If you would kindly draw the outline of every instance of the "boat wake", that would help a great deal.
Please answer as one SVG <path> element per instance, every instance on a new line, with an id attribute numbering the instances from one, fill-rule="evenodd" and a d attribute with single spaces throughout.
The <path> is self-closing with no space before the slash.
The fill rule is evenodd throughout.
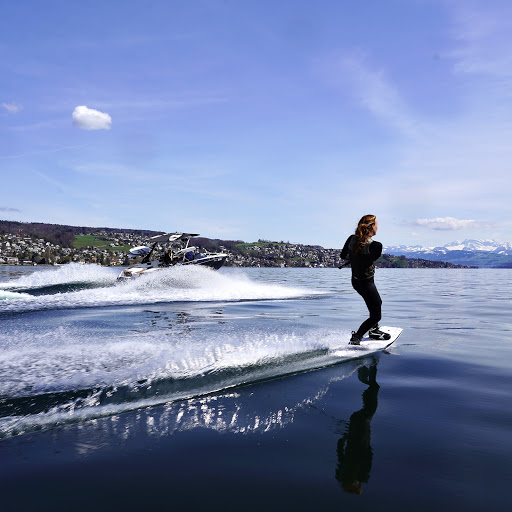
<path id="1" fill-rule="evenodd" d="M 318 293 L 302 288 L 293 288 L 275 284 L 259 283 L 250 280 L 245 274 L 233 272 L 227 273 L 216 272 L 204 267 L 196 266 L 182 266 L 172 267 L 128 282 L 116 283 L 116 270 L 95 265 L 70 264 L 56 269 L 41 271 L 0 285 L 0 312 L 14 312 L 33 311 L 53 309 L 115 306 L 149 304 L 165 302 L 265 300 L 272 299 L 285 299 L 302 297 Z"/>
<path id="2" fill-rule="evenodd" d="M 117 338 L 99 339 L 59 327 L 41 330 L 37 333 L 22 331 L 9 333 L 8 339 L 13 340 L 0 352 L 0 438 L 64 424 L 80 422 L 204 395 L 248 384 L 362 358 L 372 351 L 353 351 L 347 345 L 349 333 L 303 330 L 287 331 L 230 333 L 228 328 L 205 340 L 198 330 L 187 336 L 166 336 L 161 332 L 135 333 Z"/>
<path id="3" fill-rule="evenodd" d="M 2 318 L 2 341 L 0 345 L 0 438 L 60 425 L 113 416 L 123 412 L 200 397 L 249 384 L 362 358 L 372 353 L 371 348 L 356 350 L 348 346 L 349 331 L 333 330 L 311 321 L 315 317 L 310 301 L 307 306 L 310 317 L 305 321 L 303 305 L 296 304 L 292 299 L 321 298 L 327 295 L 304 287 L 288 286 L 266 280 L 254 282 L 244 272 L 233 269 L 216 272 L 201 266 L 176 266 L 126 282 L 116 283 L 116 271 L 94 265 L 68 265 L 26 275 L 0 285 L 0 314 Z"/>
<path id="4" fill-rule="evenodd" d="M 0 300 L 5 299 L 27 298 L 27 296 L 35 296 L 69 292 L 100 287 L 111 286 L 115 280 L 115 273 L 112 269 L 99 266 L 100 265 L 83 265 L 75 263 L 71 263 L 64 266 L 53 268 L 48 268 L 25 275 L 11 281 L 0 283 Z"/>

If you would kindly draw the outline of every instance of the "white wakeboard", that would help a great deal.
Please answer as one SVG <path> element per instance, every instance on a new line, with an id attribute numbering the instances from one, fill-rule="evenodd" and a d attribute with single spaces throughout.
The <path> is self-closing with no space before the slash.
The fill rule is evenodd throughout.
<path id="1" fill-rule="evenodd" d="M 392 337 L 388 340 L 379 340 L 371 339 L 368 335 L 364 337 L 359 345 L 353 345 L 347 344 L 347 346 L 340 350 L 340 355 L 346 355 L 347 351 L 354 352 L 354 357 L 358 351 L 362 356 L 367 355 L 386 349 L 396 341 L 404 329 L 398 327 L 380 326 L 379 329 L 384 332 L 389 333 Z"/>

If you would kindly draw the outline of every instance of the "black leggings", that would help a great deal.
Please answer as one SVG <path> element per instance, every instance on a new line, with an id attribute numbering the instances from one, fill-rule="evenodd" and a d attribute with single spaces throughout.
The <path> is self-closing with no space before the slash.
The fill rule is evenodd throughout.
<path id="1" fill-rule="evenodd" d="M 381 309 L 382 301 L 378 291 L 374 282 L 374 278 L 372 277 L 368 279 L 358 279 L 352 278 L 352 286 L 363 298 L 369 311 L 370 317 L 362 323 L 357 332 L 358 335 L 363 336 L 368 330 L 377 325 L 381 318 Z"/>

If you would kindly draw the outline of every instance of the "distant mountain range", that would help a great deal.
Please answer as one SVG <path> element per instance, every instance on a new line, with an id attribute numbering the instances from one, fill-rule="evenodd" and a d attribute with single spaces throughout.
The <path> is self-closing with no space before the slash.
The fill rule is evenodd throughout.
<path id="1" fill-rule="evenodd" d="M 455 241 L 445 245 L 436 247 L 410 246 L 405 245 L 384 247 L 384 253 L 398 256 L 403 255 L 407 257 L 421 258 L 436 261 L 445 261 L 456 264 L 476 266 L 484 268 L 512 268 L 512 243 L 508 242 L 503 243 L 490 240 L 477 240 L 467 239 L 463 241 Z"/>

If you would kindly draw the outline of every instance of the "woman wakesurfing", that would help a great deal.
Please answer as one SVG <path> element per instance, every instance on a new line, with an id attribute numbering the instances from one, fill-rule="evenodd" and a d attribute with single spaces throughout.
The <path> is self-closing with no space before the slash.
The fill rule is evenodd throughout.
<path id="1" fill-rule="evenodd" d="M 374 262 L 382 255 L 382 243 L 372 240 L 372 236 L 376 235 L 378 228 L 377 220 L 375 215 L 365 215 L 360 220 L 354 234 L 348 237 L 341 252 L 341 257 L 350 263 L 352 271 L 352 286 L 364 299 L 370 315 L 361 325 L 357 331 L 352 331 L 352 335 L 349 343 L 353 345 L 359 345 L 365 333 L 369 331 L 369 337 L 378 340 L 387 340 L 391 338 L 390 334 L 380 331 L 378 323 L 381 318 L 381 309 L 382 301 L 374 281 L 375 267 Z"/>

